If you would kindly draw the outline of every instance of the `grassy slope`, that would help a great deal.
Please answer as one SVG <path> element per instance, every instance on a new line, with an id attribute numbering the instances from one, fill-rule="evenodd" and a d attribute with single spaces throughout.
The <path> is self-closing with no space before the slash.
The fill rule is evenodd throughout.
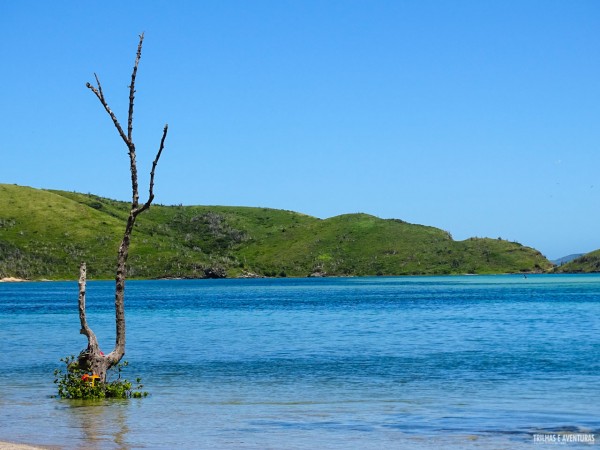
<path id="1" fill-rule="evenodd" d="M 313 223 L 308 226 L 281 230 L 262 242 L 256 242 L 245 247 L 240 253 L 264 266 L 275 263 L 272 272 L 281 267 L 284 271 L 294 274 L 305 272 L 307 267 L 313 272 L 320 271 L 341 275 L 375 275 L 478 273 L 494 273 L 515 272 L 548 269 L 549 265 L 538 252 L 515 243 L 488 239 L 471 239 L 460 242 L 453 241 L 447 233 L 436 228 L 410 224 L 397 220 L 385 220 L 364 214 L 344 215 Z"/>
<path id="2" fill-rule="evenodd" d="M 122 226 L 120 221 L 79 203 L 65 200 L 65 198 L 50 192 L 8 185 L 0 185 L 0 246 L 2 246 L 2 256 L 0 260 L 0 275 L 15 275 L 27 278 L 43 276 L 49 278 L 65 277 L 68 273 L 77 274 L 79 260 L 86 259 L 93 265 L 105 264 L 118 241 L 118 234 Z"/>
<path id="3" fill-rule="evenodd" d="M 364 214 L 349 214 L 322 220 L 295 212 L 260 208 L 211 206 L 154 206 L 138 218 L 130 253 L 130 275 L 134 277 L 202 277 L 209 273 L 227 272 L 230 277 L 248 272 L 272 276 L 304 276 L 316 272 L 338 275 L 377 275 L 473 273 L 496 273 L 549 270 L 552 266 L 539 252 L 515 243 L 489 239 L 471 239 L 457 243 L 444 231 L 431 227 L 409 224 L 399 220 L 385 220 Z M 17 276 L 28 278 L 70 279 L 77 277 L 79 260 L 87 261 L 91 278 L 112 278 L 116 252 L 128 210 L 128 204 L 94 196 L 60 191 L 47 191 L 11 185 L 0 185 L 0 276 Z"/>
<path id="4" fill-rule="evenodd" d="M 600 250 L 596 250 L 580 257 L 568 263 L 562 265 L 556 268 L 556 271 L 560 273 L 587 273 L 600 272 Z"/>

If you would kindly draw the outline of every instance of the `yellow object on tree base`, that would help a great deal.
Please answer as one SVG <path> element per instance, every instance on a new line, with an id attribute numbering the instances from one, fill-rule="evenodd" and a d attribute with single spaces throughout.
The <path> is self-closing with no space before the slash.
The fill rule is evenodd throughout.
<path id="1" fill-rule="evenodd" d="M 90 383 L 92 384 L 90 385 L 95 386 L 95 384 L 96 380 L 100 379 L 100 376 L 95 374 L 91 375 L 87 374 L 85 374 L 80 378 L 84 381 L 92 382 Z"/>

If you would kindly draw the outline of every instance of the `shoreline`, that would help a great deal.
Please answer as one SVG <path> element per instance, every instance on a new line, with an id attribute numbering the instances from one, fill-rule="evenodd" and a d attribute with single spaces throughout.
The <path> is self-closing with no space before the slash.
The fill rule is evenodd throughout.
<path id="1" fill-rule="evenodd" d="M 0 282 L 25 282 L 30 281 L 25 279 L 13 277 L 6 277 L 0 279 Z M 2 448 L 1 446 L 0 448 Z"/>
<path id="2" fill-rule="evenodd" d="M 0 450 L 44 450 L 44 447 L 35 446 L 19 443 L 0 441 Z"/>
<path id="3" fill-rule="evenodd" d="M 490 276 L 509 276 L 516 275 L 520 276 L 547 275 L 598 275 L 600 272 L 509 272 L 487 273 L 462 273 L 440 274 L 412 274 L 390 275 L 329 275 L 313 276 L 309 275 L 303 276 L 288 276 L 284 277 L 272 276 L 237 276 L 213 278 L 209 277 L 170 277 L 148 278 L 127 278 L 127 281 L 159 281 L 214 280 L 272 279 L 326 279 L 369 278 L 386 278 L 431 277 Z M 25 279 L 13 277 L 0 278 L 0 283 L 28 283 L 51 282 L 77 282 L 77 279 Z M 96 278 L 87 281 L 114 281 L 114 278 Z"/>

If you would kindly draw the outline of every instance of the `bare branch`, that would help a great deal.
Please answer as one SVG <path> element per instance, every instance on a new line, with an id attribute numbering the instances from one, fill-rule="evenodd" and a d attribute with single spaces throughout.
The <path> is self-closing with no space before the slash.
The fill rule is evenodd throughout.
<path id="1" fill-rule="evenodd" d="M 148 205 L 153 200 L 154 196 L 153 192 L 155 171 L 157 165 L 163 150 L 165 141 L 168 131 L 168 124 L 165 124 L 158 152 L 153 162 L 151 171 L 150 175 L 149 194 Z"/>
<path id="2" fill-rule="evenodd" d="M 94 73 L 94 77 L 95 77 L 99 93 L 100 93 L 100 98 L 103 102 L 104 98 L 104 97 L 101 85 L 99 78 L 96 73 Z"/>
<path id="3" fill-rule="evenodd" d="M 103 94 L 100 87 L 98 88 L 94 87 L 89 81 L 86 85 L 97 97 L 111 118 L 119 134 L 129 149 L 131 144 L 124 132 L 122 128 L 115 115 L 108 105 L 104 98 Z"/>
<path id="4" fill-rule="evenodd" d="M 139 35 L 139 41 L 134 66 L 132 71 L 129 98 L 128 123 L 128 133 L 127 133 L 130 162 L 130 166 L 132 189 L 132 208 L 137 209 L 139 201 L 138 183 L 137 174 L 136 157 L 135 148 L 132 135 L 133 133 L 133 119 L 135 91 L 135 84 L 138 66 L 141 56 L 144 33 Z"/>
<path id="5" fill-rule="evenodd" d="M 86 296 L 86 263 L 82 262 L 80 266 L 79 289 L 79 314 L 81 327 L 80 334 L 85 335 L 88 339 L 88 349 L 98 349 L 98 344 L 97 339 L 94 333 L 88 325 L 86 318 L 86 308 L 85 304 Z"/>
<path id="6" fill-rule="evenodd" d="M 150 174 L 149 192 L 149 196 L 147 201 L 142 207 L 137 209 L 135 212 L 136 215 L 144 211 L 150 207 L 150 205 L 154 198 L 153 187 L 154 189 L 154 182 L 155 170 L 161 155 L 164 148 L 164 145 L 168 130 L 168 124 L 165 124 L 158 152 L 153 162 L 152 167 Z"/>
<path id="7" fill-rule="evenodd" d="M 97 84 L 97 88 L 88 82 L 86 85 L 97 97 L 111 118 L 119 134 L 127 146 L 130 160 L 130 166 L 132 190 L 132 204 L 133 208 L 137 208 L 139 203 L 139 197 L 136 158 L 135 145 L 132 138 L 133 130 L 133 118 L 135 91 L 135 84 L 138 66 L 141 56 L 144 33 L 141 33 L 139 41 L 134 65 L 131 78 L 129 97 L 128 124 L 127 135 L 126 135 L 116 116 L 109 106 L 104 96 L 99 78 L 95 72 L 94 74 Z"/>
<path id="8" fill-rule="evenodd" d="M 139 35 L 139 40 L 134 67 L 133 68 L 131 79 L 129 99 L 128 126 L 128 134 L 127 134 L 129 141 L 132 141 L 133 121 L 134 98 L 135 96 L 135 83 L 139 61 L 141 57 L 142 45 L 144 37 L 144 33 Z"/>

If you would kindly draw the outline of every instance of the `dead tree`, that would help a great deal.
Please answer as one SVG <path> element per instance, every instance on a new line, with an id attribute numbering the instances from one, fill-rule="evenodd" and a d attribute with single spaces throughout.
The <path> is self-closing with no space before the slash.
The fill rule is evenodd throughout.
<path id="1" fill-rule="evenodd" d="M 86 286 L 86 265 L 83 261 L 80 267 L 79 290 L 79 312 L 81 327 L 80 333 L 86 336 L 88 340 L 88 347 L 79 355 L 79 366 L 100 376 L 101 381 L 105 381 L 107 370 L 119 363 L 125 353 L 126 331 L 125 320 L 124 299 L 127 261 L 131 236 L 137 217 L 143 212 L 149 208 L 154 198 L 154 182 L 155 170 L 163 150 L 168 128 L 168 124 L 164 127 L 159 147 L 150 172 L 148 200 L 144 203 L 140 204 L 139 200 L 136 158 L 136 150 L 133 138 L 133 118 L 136 76 L 141 55 L 144 34 L 139 35 L 139 42 L 129 88 L 129 101 L 127 134 L 124 130 L 106 101 L 98 76 L 94 74 L 96 81 L 96 87 L 88 82 L 86 86 L 95 94 L 110 117 L 120 136 L 127 146 L 130 164 L 132 196 L 132 200 L 129 214 L 121 243 L 118 250 L 116 273 L 115 305 L 116 341 L 114 349 L 106 355 L 101 352 L 96 336 L 87 323 L 85 306 Z"/>

